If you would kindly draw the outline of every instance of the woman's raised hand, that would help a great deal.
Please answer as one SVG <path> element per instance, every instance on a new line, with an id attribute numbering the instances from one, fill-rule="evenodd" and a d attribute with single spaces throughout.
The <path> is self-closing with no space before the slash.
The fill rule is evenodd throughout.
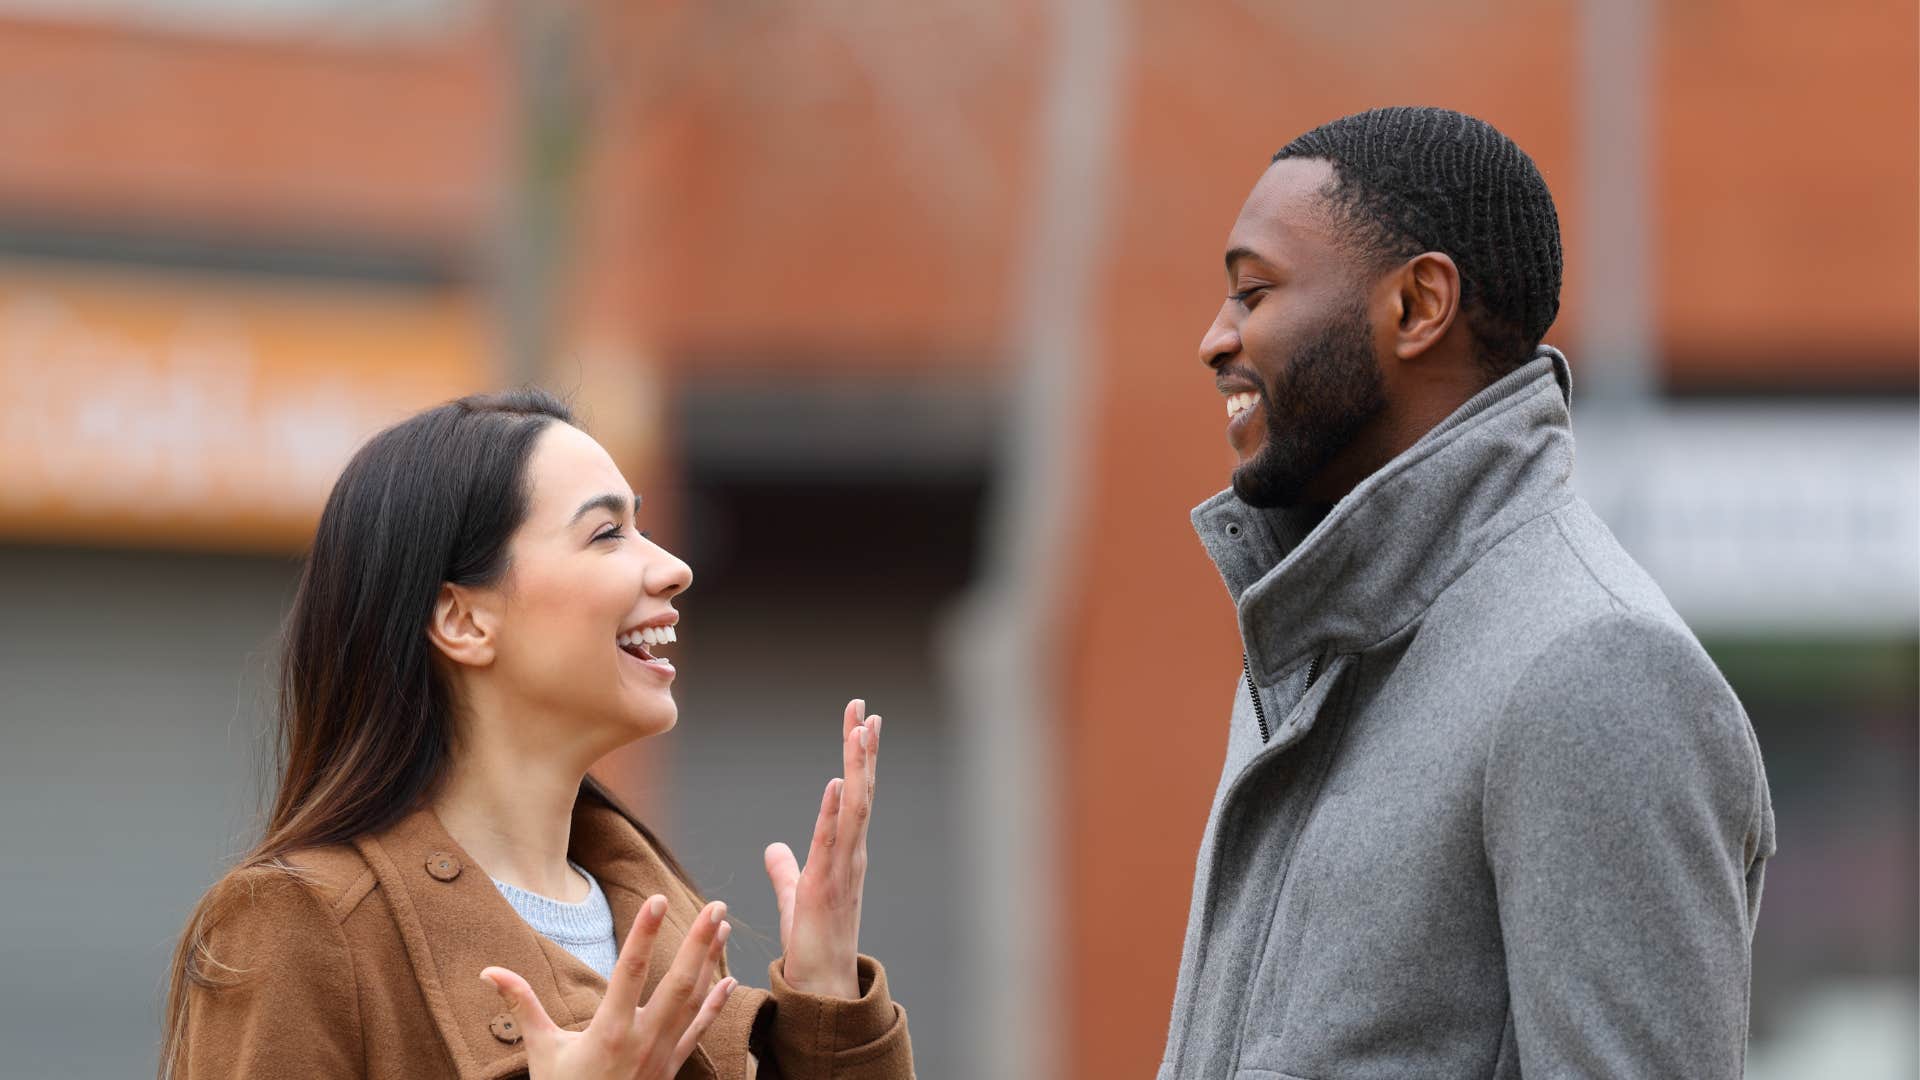
<path id="1" fill-rule="evenodd" d="M 737 984 L 731 977 L 713 983 L 731 926 L 724 922 L 725 904 L 716 901 L 703 908 L 665 976 L 643 1007 L 641 1000 L 649 972 L 651 952 L 668 908 L 664 897 L 656 895 L 643 904 L 616 962 L 606 994 L 585 1030 L 573 1033 L 558 1026 L 549 1017 L 526 980 L 508 969 L 490 966 L 480 974 L 505 998 L 526 1043 L 530 1080 L 668 1080 L 676 1075 Z"/>
<path id="2" fill-rule="evenodd" d="M 784 952 L 781 971 L 789 984 L 802 991 L 849 999 L 859 998 L 857 962 L 860 918 L 867 859 L 867 833 L 872 807 L 881 716 L 865 717 L 865 702 L 855 699 L 845 709 L 842 732 L 844 776 L 827 783 L 804 870 L 798 866 L 792 850 L 782 842 L 767 847 L 764 862 L 776 897 Z"/>

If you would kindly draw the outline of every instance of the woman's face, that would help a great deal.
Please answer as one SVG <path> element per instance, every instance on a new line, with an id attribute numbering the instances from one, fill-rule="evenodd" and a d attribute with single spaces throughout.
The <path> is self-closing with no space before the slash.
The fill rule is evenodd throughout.
<path id="1" fill-rule="evenodd" d="M 689 566 L 640 534 L 636 520 L 639 501 L 606 451 L 587 434 L 565 423 L 552 423 L 539 436 L 528 464 L 529 514 L 510 542 L 510 566 L 495 599 L 496 635 L 491 677 L 504 698 L 550 722 L 579 723 L 596 733 L 603 728 L 617 742 L 670 729 L 678 716 L 671 690 L 675 669 L 664 658 L 677 617 L 670 600 L 692 584 Z"/>

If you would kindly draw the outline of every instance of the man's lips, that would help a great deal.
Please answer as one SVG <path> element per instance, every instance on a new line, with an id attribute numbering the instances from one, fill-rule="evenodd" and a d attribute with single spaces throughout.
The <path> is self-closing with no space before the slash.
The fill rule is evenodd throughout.
<path id="1" fill-rule="evenodd" d="M 1237 372 L 1222 372 L 1216 379 L 1216 388 L 1224 396 L 1229 396 L 1235 393 L 1245 392 L 1260 393 L 1262 383 L 1248 374 Z"/>
<path id="2" fill-rule="evenodd" d="M 1252 429 L 1259 421 L 1263 396 L 1258 384 L 1235 380 L 1222 379 L 1216 384 L 1225 397 L 1228 420 L 1226 433 L 1230 446 L 1245 458 L 1255 448 L 1244 444 L 1252 439 Z"/>
<path id="3" fill-rule="evenodd" d="M 1257 391 L 1243 390 L 1228 395 L 1226 402 L 1227 416 L 1232 420 L 1255 408 L 1261 399 Z"/>

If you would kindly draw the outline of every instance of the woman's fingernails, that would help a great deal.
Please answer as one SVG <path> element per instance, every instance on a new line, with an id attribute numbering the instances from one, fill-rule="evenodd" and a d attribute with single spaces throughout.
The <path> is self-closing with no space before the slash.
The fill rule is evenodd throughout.
<path id="1" fill-rule="evenodd" d="M 876 714 L 870 721 L 873 733 L 876 739 L 880 734 L 882 718 Z"/>
<path id="2" fill-rule="evenodd" d="M 737 980 L 730 976 L 722 981 L 722 995 L 723 999 L 730 996 L 737 984 Z"/>
<path id="3" fill-rule="evenodd" d="M 716 941 L 723 943 L 730 937 L 731 928 L 731 924 L 722 922 L 719 926 L 716 932 Z"/>
<path id="4" fill-rule="evenodd" d="M 667 908 L 667 902 L 664 896 L 656 895 L 648 901 L 648 913 L 651 918 L 658 919 L 663 917 Z"/>
<path id="5" fill-rule="evenodd" d="M 723 922 L 726 910 L 726 906 L 724 902 L 716 902 L 710 909 L 710 919 L 714 924 L 718 925 Z"/>

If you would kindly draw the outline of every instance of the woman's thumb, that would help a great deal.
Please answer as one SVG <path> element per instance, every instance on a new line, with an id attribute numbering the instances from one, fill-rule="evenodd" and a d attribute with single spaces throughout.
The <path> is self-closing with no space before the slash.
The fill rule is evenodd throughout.
<path id="1" fill-rule="evenodd" d="M 784 910 L 799 879 L 800 872 L 795 855 L 789 846 L 777 841 L 766 848 L 764 854 L 765 867 L 776 896 L 776 902 Z"/>
<path id="2" fill-rule="evenodd" d="M 530 985 L 518 974 L 502 967 L 488 967 L 481 972 L 481 978 L 494 988 L 505 1002 L 511 1014 L 511 1022 L 519 1027 L 523 1035 L 544 1035 L 555 1028 Z"/>

